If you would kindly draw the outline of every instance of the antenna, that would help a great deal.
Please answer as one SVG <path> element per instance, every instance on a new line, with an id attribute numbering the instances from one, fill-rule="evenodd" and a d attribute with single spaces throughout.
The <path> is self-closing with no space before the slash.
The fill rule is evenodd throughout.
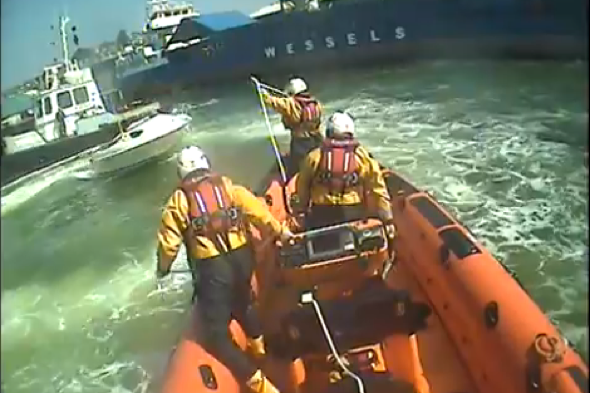
<path id="1" fill-rule="evenodd" d="M 60 19 L 60 24 L 59 28 L 61 40 L 63 55 L 64 62 L 67 71 L 71 71 L 71 66 L 69 58 L 69 50 L 67 36 L 67 31 L 66 26 L 70 19 L 66 16 L 62 16 Z"/>

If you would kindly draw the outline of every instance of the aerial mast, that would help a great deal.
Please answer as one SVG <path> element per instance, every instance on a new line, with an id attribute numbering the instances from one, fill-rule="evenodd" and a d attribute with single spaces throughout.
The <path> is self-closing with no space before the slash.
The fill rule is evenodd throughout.
<path id="1" fill-rule="evenodd" d="M 61 40 L 63 57 L 65 66 L 67 71 L 71 71 L 71 64 L 69 58 L 69 51 L 67 37 L 67 32 L 66 27 L 67 23 L 71 20 L 66 16 L 60 16 L 60 23 L 59 30 Z"/>

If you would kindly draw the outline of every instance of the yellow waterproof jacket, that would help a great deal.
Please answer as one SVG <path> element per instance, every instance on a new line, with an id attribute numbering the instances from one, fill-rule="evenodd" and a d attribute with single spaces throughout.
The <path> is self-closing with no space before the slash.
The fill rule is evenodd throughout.
<path id="1" fill-rule="evenodd" d="M 377 212 L 380 218 L 387 221 L 392 219 L 391 206 L 391 199 L 378 163 L 375 159 L 371 158 L 368 151 L 363 146 L 358 146 L 355 151 L 359 180 L 358 186 L 347 188 L 344 193 L 331 194 L 328 187 L 316 181 L 314 177 L 320 162 L 321 154 L 320 148 L 313 149 L 302 162 L 300 167 L 300 171 L 296 181 L 296 186 L 299 202 L 299 209 L 306 210 L 310 203 L 314 205 L 353 205 L 362 203 L 368 206 L 365 196 L 374 197 L 374 203 L 377 207 Z"/>
<path id="2" fill-rule="evenodd" d="M 193 259 L 208 259 L 219 255 L 225 250 L 218 250 L 213 241 L 204 236 L 196 236 L 192 237 L 186 236 L 189 225 L 189 205 L 185 192 L 178 188 L 170 197 L 163 213 L 160 227 L 157 235 L 158 243 L 158 271 L 163 272 L 168 272 L 179 250 L 181 244 L 186 240 L 187 253 Z M 224 185 L 235 207 L 240 210 L 246 222 L 250 222 L 259 227 L 268 227 L 279 236 L 283 229 L 281 223 L 272 216 L 266 205 L 259 200 L 247 189 L 238 185 L 234 185 L 227 177 L 222 177 Z M 244 228 L 237 227 L 230 230 L 227 237 L 232 250 L 247 244 L 247 235 Z"/>
<path id="3" fill-rule="evenodd" d="M 277 112 L 282 115 L 283 123 L 286 128 L 290 129 L 293 137 L 308 137 L 314 134 L 321 135 L 320 127 L 321 121 L 314 124 L 301 124 L 303 106 L 293 97 L 276 97 L 271 95 L 267 92 L 263 92 L 262 96 L 265 103 Z M 324 112 L 320 102 L 316 101 L 321 120 L 321 114 Z M 306 97 L 304 98 L 314 99 L 310 97 Z"/>

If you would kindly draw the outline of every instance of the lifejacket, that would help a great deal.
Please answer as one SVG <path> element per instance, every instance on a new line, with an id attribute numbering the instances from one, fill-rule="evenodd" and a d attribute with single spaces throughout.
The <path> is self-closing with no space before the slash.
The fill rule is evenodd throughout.
<path id="1" fill-rule="evenodd" d="M 321 110 L 318 101 L 313 98 L 299 95 L 293 96 L 293 98 L 301 108 L 301 114 L 299 120 L 294 123 L 288 120 L 283 117 L 283 125 L 288 129 L 292 130 L 301 129 L 310 130 L 317 129 L 321 123 Z"/>
<path id="2" fill-rule="evenodd" d="M 189 175 L 182 183 L 180 187 L 187 197 L 189 208 L 189 236 L 205 236 L 217 244 L 220 238 L 223 239 L 229 250 L 228 232 L 239 227 L 243 224 L 241 212 L 236 208 L 228 191 L 226 188 L 221 176 L 213 173 L 209 173 L 204 175 Z"/>
<path id="3" fill-rule="evenodd" d="M 351 139 L 341 140 L 326 138 L 320 147 L 320 160 L 314 176 L 317 182 L 327 186 L 330 190 L 339 189 L 343 194 L 347 188 L 355 187 L 359 185 L 359 176 L 358 165 L 355 152 L 359 145 L 357 140 Z"/>

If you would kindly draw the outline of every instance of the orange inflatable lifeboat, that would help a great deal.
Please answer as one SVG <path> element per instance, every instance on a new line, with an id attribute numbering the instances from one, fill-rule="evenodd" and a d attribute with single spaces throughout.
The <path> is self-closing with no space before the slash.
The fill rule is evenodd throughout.
<path id="1" fill-rule="evenodd" d="M 373 219 L 343 224 L 299 234 L 291 244 L 277 246 L 253 228 L 258 265 L 253 281 L 266 338 L 267 356 L 260 366 L 281 392 L 298 393 L 406 393 L 588 393 L 588 368 L 508 270 L 477 242 L 469 232 L 427 193 L 417 189 L 394 172 L 384 170 L 398 234 L 392 244 L 387 242 L 381 221 Z M 172 355 L 161 387 L 163 393 L 247 392 L 222 365 L 199 345 L 199 321 L 194 318 Z M 289 209 L 284 206 L 295 189 L 293 180 L 284 191 L 277 176 L 270 176 L 259 195 L 278 219 L 287 220 Z M 237 342 L 245 348 L 245 337 L 234 320 L 230 328 Z"/>

